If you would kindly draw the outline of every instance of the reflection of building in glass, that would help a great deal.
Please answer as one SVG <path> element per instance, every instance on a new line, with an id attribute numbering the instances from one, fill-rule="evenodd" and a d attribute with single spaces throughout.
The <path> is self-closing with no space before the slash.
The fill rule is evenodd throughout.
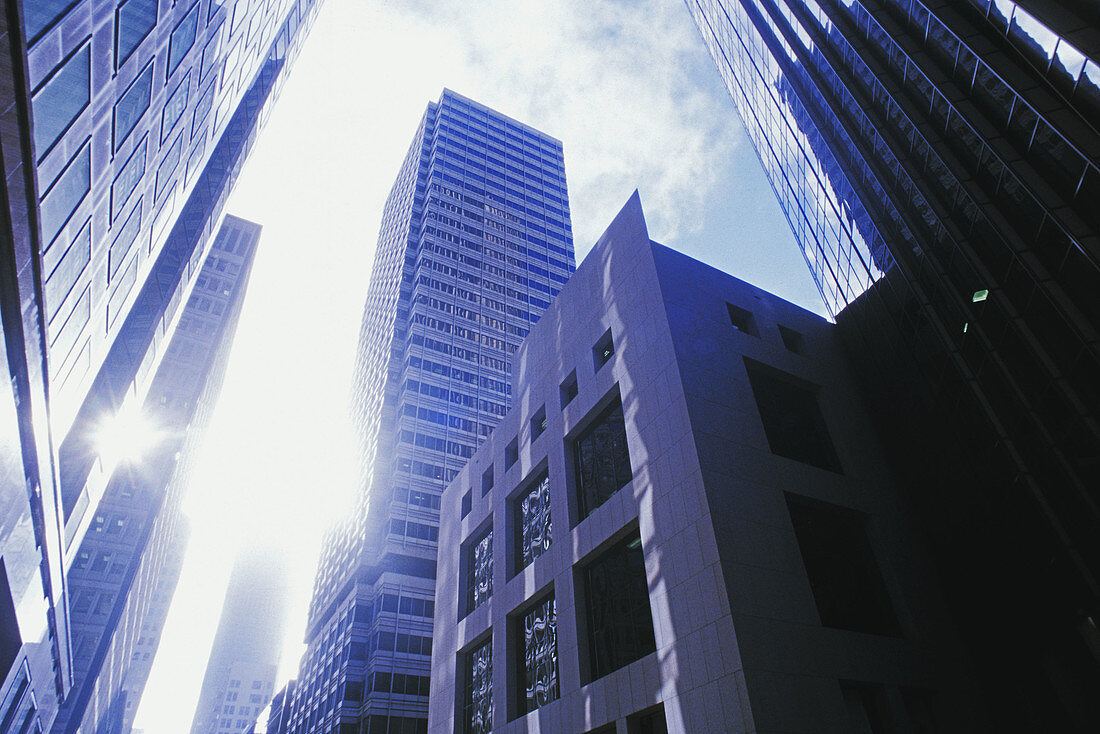
<path id="1" fill-rule="evenodd" d="M 8 111 L 11 135 L 1 143 L 6 163 L 0 266 L 4 363 L 11 377 L 0 403 L 0 514 L 0 623 L 0 720 L 49 726 L 54 701 L 75 685 L 64 573 L 94 522 L 112 472 L 99 455 L 99 426 L 129 405 L 140 405 L 219 225 L 223 207 L 269 107 L 317 12 L 314 0 L 275 3 L 234 0 L 191 3 L 121 0 L 114 2 L 9 2 L 0 21 L 0 106 Z"/>
<path id="2" fill-rule="evenodd" d="M 288 598 L 285 565 L 271 548 L 254 547 L 244 550 L 236 561 L 228 585 L 220 619 L 202 684 L 191 730 L 192 734 L 239 734 L 248 730 L 271 701 L 281 651 Z"/>
<path id="3" fill-rule="evenodd" d="M 425 732 L 440 494 L 511 404 L 510 373 L 513 353 L 573 271 L 574 258 L 561 142 L 445 89 L 438 103 L 429 104 L 385 207 L 363 321 L 353 399 L 365 475 L 355 509 L 327 538 L 319 563 L 289 731 L 304 734 L 322 731 Z"/>
<path id="4" fill-rule="evenodd" d="M 429 734 L 505 731 L 601 732 L 930 731 L 969 730 L 968 701 L 939 594 L 925 576 L 928 565 L 833 324 L 650 240 L 637 194 L 627 204 L 514 356 L 513 408 L 442 494 Z M 532 561 L 521 543 L 493 543 L 489 599 L 469 609 L 463 584 L 478 559 L 463 551 L 489 533 L 506 540 L 544 532 L 543 549 Z M 534 487 L 545 488 L 550 523 L 519 509 Z M 495 485 L 483 495 L 477 479 L 493 469 Z"/>
<path id="5" fill-rule="evenodd" d="M 200 272 L 143 402 L 142 414 L 156 439 L 143 455 L 115 469 L 67 575 L 73 648 L 73 687 L 62 703 L 51 730 L 57 732 L 121 730 L 124 721 L 132 721 L 150 671 L 180 570 L 188 533 L 181 508 L 204 431 L 219 396 L 260 235 L 259 225 L 227 215 Z"/>
<path id="6" fill-rule="evenodd" d="M 686 0 L 823 294 L 878 407 L 884 434 L 904 465 L 912 500 L 936 542 L 939 570 L 948 581 L 949 602 L 984 679 L 992 729 L 1100 729 L 1100 574 L 1100 391 L 1100 126 L 1100 16 L 1090 3 L 989 0 L 931 3 L 926 0 Z"/>

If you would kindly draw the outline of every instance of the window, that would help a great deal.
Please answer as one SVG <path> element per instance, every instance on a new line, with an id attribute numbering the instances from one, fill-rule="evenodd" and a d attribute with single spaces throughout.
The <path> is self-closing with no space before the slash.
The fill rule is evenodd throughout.
<path id="1" fill-rule="evenodd" d="M 746 310 L 728 303 L 726 303 L 731 324 L 738 330 L 755 337 L 759 337 L 759 332 L 753 314 Z"/>
<path id="2" fill-rule="evenodd" d="M 880 635 L 900 636 L 900 629 L 884 582 L 875 560 L 867 533 L 865 516 L 853 510 L 787 493 L 786 498 L 793 526 L 812 592 L 823 626 Z"/>
<path id="3" fill-rule="evenodd" d="M 627 734 L 669 734 L 663 704 L 650 709 L 627 717 Z"/>
<path id="4" fill-rule="evenodd" d="M 574 442 L 574 453 L 576 465 L 576 483 L 579 519 L 586 517 L 632 479 L 632 475 L 625 431 L 624 415 L 621 400 L 617 399 L 599 414 Z"/>
<path id="5" fill-rule="evenodd" d="M 131 194 L 144 174 L 146 163 L 147 138 L 143 138 L 117 176 L 111 188 L 111 221 L 114 222 L 122 211 Z"/>
<path id="6" fill-rule="evenodd" d="M 59 17 L 75 4 L 77 0 L 36 0 L 23 4 L 24 22 L 27 44 L 29 48 Z"/>
<path id="7" fill-rule="evenodd" d="M 482 496 L 487 495 L 494 485 L 494 474 L 493 465 L 490 465 L 483 474 L 482 479 Z"/>
<path id="8" fill-rule="evenodd" d="M 558 654 L 556 640 L 556 611 L 555 598 L 552 594 L 538 602 L 517 621 L 517 650 L 520 656 L 516 669 L 519 677 L 517 688 L 519 696 L 517 715 L 521 715 L 537 709 L 559 698 L 558 669 Z"/>
<path id="9" fill-rule="evenodd" d="M 614 356 L 614 345 L 611 331 L 609 328 L 593 348 L 593 353 L 594 365 L 596 372 Z"/>
<path id="10" fill-rule="evenodd" d="M 546 429 L 548 425 L 545 404 L 537 410 L 530 422 L 531 430 L 531 440 L 533 441 L 539 437 Z"/>
<path id="11" fill-rule="evenodd" d="M 108 258 L 108 280 L 113 279 L 119 268 L 124 261 L 132 246 L 136 240 L 140 230 L 143 200 L 140 196 L 133 210 L 120 230 L 118 235 L 110 247 Z"/>
<path id="12" fill-rule="evenodd" d="M 39 88 L 34 94 L 32 102 L 32 113 L 34 125 L 34 142 L 37 158 L 40 162 L 52 148 L 57 141 L 90 102 L 90 44 L 86 43 L 66 59 Z"/>
<path id="13" fill-rule="evenodd" d="M 475 648 L 461 656 L 461 674 L 464 684 L 460 726 L 455 728 L 465 734 L 487 734 L 491 731 L 493 714 L 492 693 L 492 659 L 491 638 Z"/>
<path id="14" fill-rule="evenodd" d="M 90 189 L 90 146 L 86 143 L 45 193 L 40 204 L 40 218 L 44 242 L 51 243 L 57 236 Z"/>
<path id="15" fill-rule="evenodd" d="M 518 461 L 518 437 L 512 439 L 506 447 L 505 450 L 505 467 L 506 471 L 512 467 Z"/>
<path id="16" fill-rule="evenodd" d="M 90 261 L 91 241 L 91 226 L 87 223 L 62 256 L 55 270 L 48 276 L 45 286 L 47 320 L 52 322 L 66 298 Z"/>
<path id="17" fill-rule="evenodd" d="M 167 138 L 184 111 L 186 107 L 189 95 L 190 79 L 190 71 L 172 93 L 165 105 L 162 117 L 160 139 L 162 143 Z"/>
<path id="18" fill-rule="evenodd" d="M 560 405 L 562 409 L 573 400 L 578 395 L 578 386 L 576 372 L 574 369 L 561 384 L 560 389 Z"/>
<path id="19" fill-rule="evenodd" d="M 198 10 L 197 2 L 173 30 L 169 42 L 168 65 L 168 74 L 169 78 L 179 66 L 189 50 L 194 44 L 197 32 Z"/>
<path id="20" fill-rule="evenodd" d="M 113 150 L 117 152 L 140 120 L 150 105 L 153 74 L 153 65 L 151 61 L 141 72 L 119 99 L 114 108 L 113 131 Z"/>
<path id="21" fill-rule="evenodd" d="M 798 332 L 783 326 L 779 324 L 778 329 L 785 348 L 792 353 L 800 355 L 804 353 L 804 340 L 803 335 Z"/>
<path id="22" fill-rule="evenodd" d="M 173 175 L 182 155 L 184 136 L 181 132 L 176 138 L 165 155 L 157 171 L 155 188 L 156 194 L 154 198 L 158 201 L 163 200 L 165 191 L 170 183 L 174 181 Z"/>
<path id="23" fill-rule="evenodd" d="M 463 549 L 462 556 L 463 565 L 465 570 L 465 613 L 469 614 L 492 595 L 493 573 L 493 537 L 492 528 L 490 527 L 474 540 L 467 543 Z"/>
<path id="24" fill-rule="evenodd" d="M 751 387 L 756 401 L 770 449 L 774 454 L 836 472 L 841 472 L 841 467 L 817 400 L 817 387 L 796 377 L 746 357 L 745 362 Z"/>
<path id="25" fill-rule="evenodd" d="M 645 567 L 639 531 L 635 531 L 582 568 L 588 660 L 586 673 L 589 681 L 602 677 L 656 650 Z"/>
<path id="26" fill-rule="evenodd" d="M 461 498 L 461 518 L 468 516 L 472 508 L 472 490 L 468 490 Z"/>
<path id="27" fill-rule="evenodd" d="M 541 475 L 531 483 L 528 488 L 514 500 L 516 550 L 515 548 L 516 571 L 522 570 L 550 547 L 552 540 L 552 528 L 550 502 L 549 477 L 547 472 L 543 471 Z"/>
<path id="28" fill-rule="evenodd" d="M 893 729 L 886 726 L 887 715 L 885 711 L 886 704 L 881 686 L 871 684 L 842 681 L 840 687 L 849 717 L 849 730 L 854 734 L 883 734 Z"/>
<path id="29" fill-rule="evenodd" d="M 125 0 L 118 7 L 116 14 L 116 35 L 115 39 L 116 53 L 116 69 L 120 69 L 155 26 L 157 21 L 157 0 Z"/>

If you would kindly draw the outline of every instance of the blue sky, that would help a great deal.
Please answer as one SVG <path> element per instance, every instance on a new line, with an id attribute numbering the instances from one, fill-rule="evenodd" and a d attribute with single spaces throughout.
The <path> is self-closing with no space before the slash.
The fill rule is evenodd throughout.
<path id="1" fill-rule="evenodd" d="M 416 2 L 327 0 L 230 202 L 228 212 L 263 224 L 264 230 L 225 385 L 184 505 L 193 525 L 189 551 L 136 726 L 158 734 L 188 732 L 234 553 L 241 543 L 278 541 L 293 558 L 286 572 L 294 589 L 283 659 L 284 679 L 295 673 L 321 534 L 346 504 L 355 476 L 347 416 L 348 388 L 362 305 L 383 204 L 425 107 L 446 86 L 563 140 L 576 247 L 580 260 L 635 188 L 640 190 L 652 238 L 819 313 L 824 312 L 806 266 L 686 9 L 677 0 L 514 2 L 503 0 Z"/>

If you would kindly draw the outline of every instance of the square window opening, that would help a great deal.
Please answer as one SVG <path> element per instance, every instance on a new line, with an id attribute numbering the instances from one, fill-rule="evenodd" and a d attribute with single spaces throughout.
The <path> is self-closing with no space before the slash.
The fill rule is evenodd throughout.
<path id="1" fill-rule="evenodd" d="M 759 331 L 753 314 L 749 311 L 729 303 L 726 304 L 731 324 L 739 331 L 743 332 L 755 337 L 759 337 Z"/>
<path id="2" fill-rule="evenodd" d="M 610 360 L 615 353 L 615 347 L 612 337 L 612 333 L 609 328 L 593 347 L 594 370 L 598 371 Z"/>
<path id="3" fill-rule="evenodd" d="M 568 444 L 572 451 L 573 472 L 571 493 L 576 509 L 576 522 L 580 522 L 633 479 L 625 428 L 625 420 L 621 399 L 616 388 L 609 403 L 604 403 L 593 410 L 594 417 L 583 421 L 584 429 Z"/>
<path id="4" fill-rule="evenodd" d="M 576 370 L 573 370 L 560 385 L 560 405 L 562 409 L 571 402 L 578 394 L 578 386 Z"/>
<path id="5" fill-rule="evenodd" d="M 515 655 L 514 679 L 516 683 L 514 707 L 509 718 L 515 718 L 536 710 L 556 700 L 559 696 L 558 652 L 556 630 L 556 602 L 553 590 L 521 609 L 511 617 Z"/>
<path id="6" fill-rule="evenodd" d="M 549 476 L 547 469 L 541 469 L 534 479 L 525 484 L 511 501 L 513 524 L 514 557 L 513 574 L 518 573 L 549 549 L 552 543 L 552 524 Z"/>
<path id="7" fill-rule="evenodd" d="M 668 729 L 664 709 L 661 703 L 644 711 L 633 714 L 627 717 L 627 734 L 668 734 Z"/>
<path id="8" fill-rule="evenodd" d="M 463 519 L 470 514 L 472 507 L 472 490 L 468 490 L 461 498 L 461 519 Z"/>
<path id="9" fill-rule="evenodd" d="M 505 469 L 506 471 L 512 467 L 518 460 L 518 437 L 514 437 L 505 448 Z"/>
<path id="10" fill-rule="evenodd" d="M 457 678 L 461 685 L 462 695 L 458 706 L 456 731 L 465 734 L 488 734 L 492 728 L 493 709 L 492 690 L 492 642 L 491 637 L 465 652 L 459 653 L 457 662 L 458 674 Z"/>
<path id="11" fill-rule="evenodd" d="M 548 422 L 545 405 L 542 405 L 530 420 L 532 441 L 536 440 L 547 428 Z"/>
<path id="12" fill-rule="evenodd" d="M 461 592 L 464 602 L 462 606 L 460 618 L 465 617 L 493 595 L 493 527 L 489 525 L 473 535 L 461 548 L 460 560 L 463 571 Z"/>
<path id="13" fill-rule="evenodd" d="M 792 353 L 800 355 L 804 354 L 804 338 L 802 334 L 779 324 L 778 328 L 785 348 Z"/>
<path id="14" fill-rule="evenodd" d="M 491 463 L 482 476 L 482 488 L 481 492 L 482 496 L 486 496 L 493 487 L 494 485 L 494 468 Z"/>

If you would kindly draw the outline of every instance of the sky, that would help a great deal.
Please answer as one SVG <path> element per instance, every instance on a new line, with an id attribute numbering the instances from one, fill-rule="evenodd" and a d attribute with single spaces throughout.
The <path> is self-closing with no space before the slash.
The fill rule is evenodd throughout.
<path id="1" fill-rule="evenodd" d="M 446 86 L 562 140 L 578 264 L 635 188 L 639 189 L 652 238 L 820 314 L 826 313 L 808 271 L 686 7 L 676 0 L 478 0 L 326 0 L 230 200 L 227 212 L 260 223 L 263 231 L 226 378 L 183 506 L 192 527 L 188 551 L 152 673 L 137 715 L 136 727 L 157 734 L 188 733 L 234 556 L 244 544 L 264 544 L 284 549 L 289 611 L 279 683 L 296 675 L 321 536 L 351 499 L 356 475 L 348 410 L 351 370 L 382 207 L 425 108 Z"/>

